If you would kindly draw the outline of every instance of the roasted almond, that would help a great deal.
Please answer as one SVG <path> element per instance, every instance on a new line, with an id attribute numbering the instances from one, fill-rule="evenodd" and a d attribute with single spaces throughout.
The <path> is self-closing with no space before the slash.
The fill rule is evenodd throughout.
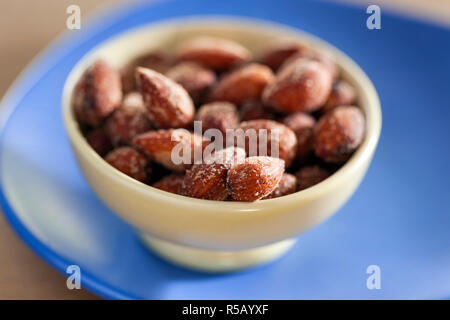
<path id="1" fill-rule="evenodd" d="M 297 111 L 310 112 L 317 110 L 324 104 L 331 90 L 333 80 L 332 75 L 328 69 L 321 63 L 310 59 L 299 59 L 278 71 L 278 73 L 275 80 L 265 88 L 263 95 L 263 102 L 278 111 L 285 112 L 295 112 Z"/>
<path id="2" fill-rule="evenodd" d="M 105 118 L 111 114 L 120 104 L 122 99 L 122 94 L 120 76 L 118 72 L 114 69 L 104 60 L 99 60 L 86 70 L 76 85 L 74 91 L 72 98 L 73 107 L 77 118 L 82 122 L 92 126 L 97 126 L 101 124 Z"/>
<path id="3" fill-rule="evenodd" d="M 216 81 L 216 75 L 212 70 L 208 69 L 197 63 L 193 62 L 186 61 L 178 64 L 173 67 L 166 72 L 166 76 L 181 85 L 189 94 L 195 103 L 199 103 L 206 92 Z"/>
<path id="4" fill-rule="evenodd" d="M 203 163 L 193 165 L 191 169 L 186 172 L 182 189 L 182 194 L 196 198 L 214 200 L 224 200 L 229 197 L 229 193 L 226 184 L 227 173 L 230 168 L 236 164 L 244 162 L 246 155 L 243 149 L 235 147 L 228 147 L 228 148 L 217 150 L 210 155 L 206 156 Z"/>
<path id="5" fill-rule="evenodd" d="M 340 163 L 346 161 L 360 145 L 364 137 L 365 125 L 365 120 L 361 110 L 354 106 L 339 106 L 328 112 L 320 118 L 314 129 L 314 140 L 313 142 L 315 154 L 320 158 L 326 162 L 335 163 Z"/>
<path id="6" fill-rule="evenodd" d="M 100 128 L 96 128 L 91 131 L 87 133 L 86 138 L 90 146 L 102 157 L 110 151 L 113 147 L 110 140 L 108 135 L 103 127 L 98 127 Z"/>
<path id="7" fill-rule="evenodd" d="M 241 121 L 259 120 L 263 119 L 268 120 L 275 120 L 276 116 L 272 109 L 265 106 L 259 101 L 249 101 L 244 104 L 239 110 Z"/>
<path id="8" fill-rule="evenodd" d="M 121 70 L 121 76 L 123 92 L 128 93 L 137 90 L 135 74 L 136 67 L 142 67 L 150 69 L 160 73 L 164 73 L 171 67 L 173 63 L 173 59 L 169 55 L 162 51 L 156 50 L 144 54 L 136 58 L 130 63 L 124 66 Z"/>
<path id="9" fill-rule="evenodd" d="M 257 63 L 253 63 L 244 66 L 224 76 L 213 89 L 209 98 L 210 101 L 228 101 L 238 105 L 240 105 L 247 101 L 252 101 L 259 100 L 264 89 L 274 78 L 273 73 L 269 67 Z"/>
<path id="10" fill-rule="evenodd" d="M 236 107 L 234 104 L 227 102 L 221 102 L 219 101 L 206 104 L 200 107 L 196 115 L 196 120 L 201 121 L 203 133 L 204 132 L 209 129 L 216 129 L 220 130 L 224 138 L 226 133 L 226 129 L 232 129 L 236 128 L 239 124 L 239 115 Z"/>
<path id="11" fill-rule="evenodd" d="M 107 120 L 105 124 L 106 131 L 113 145 L 118 146 L 131 144 L 132 138 L 139 134 L 146 132 L 152 129 L 152 124 L 148 116 L 146 108 L 145 108 L 141 94 L 133 92 L 126 95 L 120 107 L 116 109 L 112 115 Z"/>
<path id="12" fill-rule="evenodd" d="M 296 135 L 297 139 L 297 147 L 296 152 L 295 161 L 301 163 L 306 161 L 309 157 L 313 150 L 313 129 L 316 123 L 316 121 L 313 117 L 308 114 L 301 112 L 296 112 L 284 118 L 282 122 L 292 130 L 293 130 Z"/>
<path id="13" fill-rule="evenodd" d="M 255 155 L 278 157 L 284 160 L 288 168 L 295 156 L 297 144 L 297 139 L 295 133 L 288 127 L 278 122 L 270 120 L 254 120 L 241 123 L 238 128 L 244 132 L 236 132 L 236 134 L 245 133 L 245 140 L 236 142 L 238 147 L 245 147 L 248 156 L 257 156 Z M 278 154 L 271 152 L 273 147 Z M 261 148 L 264 145 L 266 146 L 266 151 Z M 245 146 L 239 145 L 243 142 L 245 142 Z M 276 148 L 276 144 L 278 144 L 278 148 Z"/>
<path id="14" fill-rule="evenodd" d="M 165 52 L 159 50 L 155 50 L 144 54 L 135 59 L 134 63 L 135 67 L 142 67 L 147 68 L 160 73 L 165 73 L 173 64 L 173 58 Z"/>
<path id="15" fill-rule="evenodd" d="M 322 64 L 329 72 L 332 77 L 333 81 L 338 78 L 340 72 L 338 67 L 329 53 L 318 52 L 313 50 L 308 51 L 300 52 L 293 55 L 287 59 L 285 61 L 278 70 L 279 73 L 284 69 L 291 64 L 296 63 L 297 60 L 310 60 L 318 62 Z"/>
<path id="16" fill-rule="evenodd" d="M 310 187 L 319 183 L 329 177 L 328 171 L 318 165 L 307 166 L 302 168 L 296 173 L 297 181 L 297 187 L 298 191 L 300 191 Z"/>
<path id="17" fill-rule="evenodd" d="M 186 128 L 191 125 L 194 117 L 194 106 L 191 98 L 184 88 L 172 80 L 159 73 L 146 68 L 138 67 L 136 73 L 139 90 L 143 97 L 144 103 L 149 115 L 149 117 L 157 128 Z"/>
<path id="18" fill-rule="evenodd" d="M 177 56 L 179 60 L 186 61 L 194 61 L 200 63 L 206 67 L 216 70 L 224 70 L 250 60 L 251 58 L 251 53 L 244 47 L 238 43 L 231 40 L 207 36 L 203 36 L 201 37 L 193 38 L 186 41 L 179 46 Z"/>
<path id="19" fill-rule="evenodd" d="M 321 112 L 327 112 L 334 108 L 338 106 L 345 105 L 351 105 L 355 102 L 356 98 L 356 93 L 354 88 L 347 82 L 343 80 L 339 80 L 341 81 L 336 82 L 333 87 L 329 96 L 325 104 L 321 110 Z"/>
<path id="20" fill-rule="evenodd" d="M 234 166 L 228 171 L 227 183 L 232 199 L 238 201 L 247 201 L 249 202 L 264 198 L 274 191 L 281 179 L 284 171 L 284 161 L 278 158 L 266 157 L 260 157 L 258 156 L 246 158 L 244 162 Z"/>
<path id="21" fill-rule="evenodd" d="M 105 160 L 111 165 L 123 173 L 139 181 L 143 182 L 147 182 L 150 177 L 150 169 L 149 162 L 144 155 L 143 155 L 138 151 L 130 147 L 120 147 L 110 152 L 106 155 Z"/>
<path id="22" fill-rule="evenodd" d="M 228 169 L 235 165 L 244 161 L 246 157 L 246 153 L 244 149 L 237 147 L 232 146 L 224 149 L 216 150 L 210 155 L 206 155 L 204 161 L 206 164 L 212 163 L 216 163 L 225 165 Z"/>
<path id="23" fill-rule="evenodd" d="M 228 167 L 223 164 L 215 163 L 205 164 L 194 164 L 191 169 L 187 170 L 182 186 L 181 191 L 183 195 L 199 199 L 214 200 L 223 200 L 227 199 L 229 194 L 226 185 Z"/>
<path id="24" fill-rule="evenodd" d="M 272 70 L 277 71 L 283 64 L 287 59 L 295 55 L 308 56 L 312 54 L 312 50 L 300 44 L 292 43 L 280 43 L 275 46 L 264 53 L 261 59 L 261 63 L 262 63 L 270 67 Z"/>
<path id="25" fill-rule="evenodd" d="M 297 180 L 296 176 L 293 175 L 288 173 L 284 173 L 279 183 L 275 189 L 269 195 L 262 199 L 269 199 L 276 198 L 290 194 L 291 194 L 297 191 Z"/>
<path id="26" fill-rule="evenodd" d="M 184 129 L 169 129 L 167 130 L 162 130 L 152 131 L 138 135 L 133 140 L 133 144 L 141 150 L 152 160 L 173 171 L 182 172 L 193 164 L 194 160 L 194 152 L 199 152 L 201 157 L 203 150 L 203 145 L 206 141 L 202 137 L 194 134 Z M 174 149 L 174 155 L 171 154 Z"/>
<path id="27" fill-rule="evenodd" d="M 158 181 L 153 184 L 153 187 L 157 188 L 164 191 L 176 194 L 181 194 L 181 187 L 183 183 L 184 177 L 184 175 L 175 173 L 164 177 Z"/>

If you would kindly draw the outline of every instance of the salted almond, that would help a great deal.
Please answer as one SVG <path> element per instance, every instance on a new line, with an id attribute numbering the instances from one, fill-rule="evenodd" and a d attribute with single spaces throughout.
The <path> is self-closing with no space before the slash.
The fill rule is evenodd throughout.
<path id="1" fill-rule="evenodd" d="M 239 124 L 239 115 L 237 109 L 235 105 L 231 103 L 222 101 L 218 101 L 216 102 L 212 102 L 201 106 L 198 111 L 195 117 L 196 121 L 201 121 L 203 133 L 204 132 L 209 129 L 217 129 L 221 131 L 224 136 L 227 129 L 232 129 L 236 128 Z"/>
<path id="2" fill-rule="evenodd" d="M 160 73 L 166 72 L 172 65 L 174 61 L 172 57 L 168 54 L 164 52 L 159 50 L 148 52 L 142 55 L 135 59 L 134 63 L 135 67 L 142 67 L 150 69 Z"/>
<path id="3" fill-rule="evenodd" d="M 244 104 L 239 110 L 241 121 L 259 120 L 261 119 L 272 120 L 276 120 L 276 115 L 272 109 L 263 105 L 260 101 L 249 101 Z"/>
<path id="4" fill-rule="evenodd" d="M 105 156 L 105 160 L 111 165 L 123 173 L 141 182 L 145 182 L 149 181 L 151 170 L 148 159 L 138 151 L 130 147 L 120 147 L 110 152 Z"/>
<path id="5" fill-rule="evenodd" d="M 322 64 L 327 70 L 330 74 L 333 80 L 336 80 L 339 76 L 340 71 L 334 60 L 330 54 L 322 52 L 315 51 L 310 49 L 309 51 L 300 52 L 293 55 L 287 59 L 283 63 L 278 70 L 278 74 L 280 72 L 290 65 L 295 63 L 299 60 L 306 60 L 315 61 Z"/>
<path id="6" fill-rule="evenodd" d="M 234 41 L 226 39 L 207 36 L 201 36 L 186 41 L 179 46 L 177 56 L 179 60 L 188 61 L 194 61 L 200 63 L 206 67 L 216 70 L 224 70 L 250 60 L 251 58 L 251 54 L 245 47 Z"/>
<path id="7" fill-rule="evenodd" d="M 227 184 L 230 191 L 231 198 L 236 201 L 245 201 L 249 202 L 264 198 L 273 192 L 281 180 L 284 170 L 284 161 L 277 158 L 255 156 L 257 157 L 247 157 L 243 163 L 235 165 L 228 171 Z"/>
<path id="8" fill-rule="evenodd" d="M 246 154 L 244 149 L 235 147 L 228 147 L 228 148 L 217 150 L 210 155 L 206 156 L 203 163 L 193 165 L 191 169 L 187 171 L 184 180 L 181 193 L 184 195 L 200 199 L 217 200 L 224 200 L 228 198 L 229 194 L 226 184 L 227 173 L 230 168 L 236 164 L 244 162 Z"/>
<path id="9" fill-rule="evenodd" d="M 217 150 L 210 155 L 206 155 L 204 161 L 206 163 L 216 163 L 225 165 L 228 169 L 235 165 L 244 161 L 246 157 L 246 153 L 244 149 L 237 147 L 232 146 L 224 149 Z"/>
<path id="10" fill-rule="evenodd" d="M 113 147 L 104 127 L 99 127 L 94 129 L 86 134 L 86 139 L 89 144 L 99 155 L 103 157 L 106 154 L 111 150 L 113 149 Z"/>
<path id="11" fill-rule="evenodd" d="M 313 143 L 315 154 L 320 158 L 326 162 L 333 163 L 341 163 L 347 160 L 359 146 L 363 141 L 365 129 L 365 122 L 364 115 L 358 107 L 354 106 L 338 106 L 325 114 L 320 118 L 314 129 L 314 134 Z"/>
<path id="12" fill-rule="evenodd" d="M 297 139 L 295 133 L 288 127 L 278 122 L 270 120 L 252 120 L 250 121 L 246 121 L 241 123 L 238 128 L 243 130 L 245 134 L 245 148 L 248 156 L 269 156 L 276 157 L 276 156 L 285 161 L 286 167 L 289 167 L 295 156 L 297 143 Z M 254 130 L 257 138 L 256 146 L 252 138 L 251 133 L 247 130 Z M 278 155 L 272 153 L 272 148 L 274 148 L 276 153 L 278 150 Z M 278 143 L 278 148 L 276 151 L 276 145 L 272 147 L 274 143 Z M 265 143 L 266 151 L 261 148 Z M 237 146 L 244 147 L 238 143 L 237 141 Z"/>
<path id="13" fill-rule="evenodd" d="M 216 82 L 216 75 L 212 70 L 208 69 L 197 63 L 193 62 L 186 61 L 178 64 L 173 67 L 166 72 L 166 76 L 181 85 L 189 94 L 195 103 L 199 103 L 202 98 L 210 87 Z"/>
<path id="14" fill-rule="evenodd" d="M 209 98 L 210 101 L 228 101 L 238 105 L 240 105 L 247 101 L 254 101 L 259 100 L 264 89 L 274 78 L 273 72 L 267 66 L 255 63 L 251 63 L 236 70 L 224 76 L 213 89 Z"/>
<path id="15" fill-rule="evenodd" d="M 302 45 L 294 43 L 281 43 L 271 48 L 262 55 L 261 59 L 261 63 L 262 63 L 268 66 L 273 70 L 276 71 L 281 67 L 286 60 L 295 55 L 300 55 L 304 56 L 311 55 L 312 50 Z"/>
<path id="16" fill-rule="evenodd" d="M 301 191 L 317 184 L 329 177 L 330 173 L 319 165 L 312 165 L 310 166 L 306 166 L 302 168 L 296 172 L 297 182 L 297 191 Z"/>
<path id="17" fill-rule="evenodd" d="M 98 126 L 120 105 L 122 98 L 121 82 L 119 73 L 114 69 L 104 60 L 98 60 L 90 67 L 85 71 L 75 87 L 72 99 L 73 108 L 77 118 L 82 122 L 92 126 Z"/>
<path id="18" fill-rule="evenodd" d="M 265 88 L 263 95 L 263 102 L 278 111 L 283 112 L 294 112 L 298 111 L 307 112 L 311 112 L 320 108 L 326 101 L 331 91 L 333 80 L 332 74 L 329 70 L 323 63 L 309 59 L 299 59 L 283 68 L 278 72 L 275 80 Z"/>
<path id="19" fill-rule="evenodd" d="M 263 199 L 269 199 L 276 198 L 290 194 L 291 194 L 297 191 L 297 180 L 296 176 L 293 175 L 288 173 L 284 173 L 279 183 L 275 189 L 267 196 Z"/>
<path id="20" fill-rule="evenodd" d="M 141 93 L 150 118 L 155 126 L 162 129 L 171 128 L 186 128 L 191 125 L 194 117 L 194 106 L 191 98 L 184 88 L 172 80 L 159 73 L 146 68 L 138 67 L 136 70 L 137 81 L 140 92 Z"/>
<path id="21" fill-rule="evenodd" d="M 205 141 L 202 136 L 197 136 L 190 132 L 184 129 L 169 129 L 167 130 L 162 130 L 152 131 L 136 136 L 133 140 L 133 144 L 141 150 L 152 160 L 173 171 L 182 172 L 193 164 L 195 151 L 202 152 Z M 178 148 L 173 153 L 174 148 Z"/>
<path id="22" fill-rule="evenodd" d="M 137 90 L 136 82 L 135 71 L 137 67 L 144 67 L 153 70 L 157 72 L 164 73 L 171 67 L 173 63 L 173 59 L 166 53 L 162 51 L 157 50 L 151 51 L 137 57 L 133 61 L 121 68 L 120 72 L 121 76 L 122 84 L 122 88 L 124 93 L 128 93 Z"/>
<path id="23" fill-rule="evenodd" d="M 343 80 L 341 80 L 335 83 L 329 96 L 325 104 L 321 110 L 324 113 L 329 111 L 338 106 L 345 105 L 351 105 L 355 102 L 356 98 L 356 92 L 354 88 L 347 82 Z"/>
<path id="24" fill-rule="evenodd" d="M 205 164 L 194 164 L 191 169 L 187 170 L 181 189 L 181 193 L 186 196 L 200 199 L 213 200 L 224 200 L 228 198 L 228 190 L 226 186 L 226 182 L 228 169 L 224 164 L 217 163 Z"/>
<path id="25" fill-rule="evenodd" d="M 297 147 L 296 152 L 295 161 L 301 163 L 305 162 L 309 157 L 313 150 L 313 131 L 316 121 L 311 115 L 301 112 L 296 112 L 285 117 L 282 122 L 291 129 L 293 130 L 296 135 L 297 139 Z"/>
<path id="26" fill-rule="evenodd" d="M 131 92 L 125 96 L 121 106 L 115 110 L 113 114 L 105 121 L 105 128 L 110 140 L 114 146 L 126 145 L 131 144 L 132 138 L 139 134 L 146 132 L 152 129 L 152 124 L 148 116 L 146 108 L 145 108 L 141 94 L 135 92 Z"/>
<path id="27" fill-rule="evenodd" d="M 153 184 L 153 187 L 157 188 L 164 191 L 176 194 L 181 194 L 181 187 L 183 183 L 184 177 L 184 175 L 176 173 L 175 173 L 164 177 L 158 181 Z"/>

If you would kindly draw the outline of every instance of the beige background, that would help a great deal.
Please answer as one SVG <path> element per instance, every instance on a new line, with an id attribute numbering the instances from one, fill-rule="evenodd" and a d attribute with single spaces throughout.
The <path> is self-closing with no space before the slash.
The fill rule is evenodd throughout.
<path id="1" fill-rule="evenodd" d="M 82 12 L 82 17 L 106 3 L 115 3 L 120 1 L 99 0 L 1 0 L 0 8 L 0 97 L 4 94 L 11 83 L 18 74 L 32 58 L 54 38 L 61 32 L 65 30 L 66 8 L 72 4 L 80 5 Z M 0 215 L 0 299 L 91 299 L 97 297 L 84 290 L 68 290 L 65 285 L 66 279 L 50 267 L 25 246 L 9 226 L 2 215 Z M 435 20 L 450 26 L 450 0 L 374 0 L 370 1 L 360 0 L 344 0 L 348 2 L 355 1 L 361 3 L 380 4 L 382 8 L 389 7 L 413 15 Z"/>

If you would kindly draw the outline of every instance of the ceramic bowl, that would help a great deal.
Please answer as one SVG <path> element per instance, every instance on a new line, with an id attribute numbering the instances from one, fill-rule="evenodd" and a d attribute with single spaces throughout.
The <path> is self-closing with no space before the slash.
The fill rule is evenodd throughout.
<path id="1" fill-rule="evenodd" d="M 364 176 L 374 154 L 381 130 L 381 111 L 378 96 L 371 82 L 362 70 L 345 54 L 323 41 L 304 32 L 267 22 L 233 18 L 198 17 L 186 19 L 178 19 L 149 25 L 132 30 L 115 37 L 91 50 L 73 69 L 66 80 L 62 100 L 65 127 L 81 170 L 98 197 L 114 212 L 134 227 L 146 245 L 161 256 L 177 264 L 206 271 L 219 272 L 241 269 L 274 260 L 290 248 L 298 235 L 325 220 L 337 211 L 352 195 Z M 256 56 L 273 43 L 284 40 L 302 43 L 332 55 L 342 72 L 342 77 L 351 83 L 357 89 L 358 103 L 366 118 L 366 133 L 362 144 L 346 164 L 326 180 L 308 189 L 283 197 L 250 203 L 236 202 L 222 202 L 194 199 L 165 192 L 139 182 L 123 174 L 104 161 L 86 142 L 74 117 L 71 106 L 72 92 L 77 81 L 87 67 L 100 57 L 119 68 L 135 57 L 147 51 L 158 48 L 170 51 L 182 40 L 199 35 L 214 35 L 234 40 L 244 45 Z"/>

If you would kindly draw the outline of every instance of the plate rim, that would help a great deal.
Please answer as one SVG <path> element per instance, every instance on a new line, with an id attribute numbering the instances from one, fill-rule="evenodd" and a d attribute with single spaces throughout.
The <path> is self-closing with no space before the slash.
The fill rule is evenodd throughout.
<path id="1" fill-rule="evenodd" d="M 4 213 L 6 220 L 21 240 L 25 242 L 29 248 L 51 266 L 64 276 L 67 276 L 66 270 L 68 266 L 75 264 L 53 250 L 32 234 L 28 228 L 22 223 L 9 204 L 5 196 L 2 186 L 0 184 L 0 205 Z M 101 297 L 109 299 L 138 300 L 142 299 L 135 296 L 123 290 L 111 285 L 88 272 L 81 270 L 81 287 Z"/>

